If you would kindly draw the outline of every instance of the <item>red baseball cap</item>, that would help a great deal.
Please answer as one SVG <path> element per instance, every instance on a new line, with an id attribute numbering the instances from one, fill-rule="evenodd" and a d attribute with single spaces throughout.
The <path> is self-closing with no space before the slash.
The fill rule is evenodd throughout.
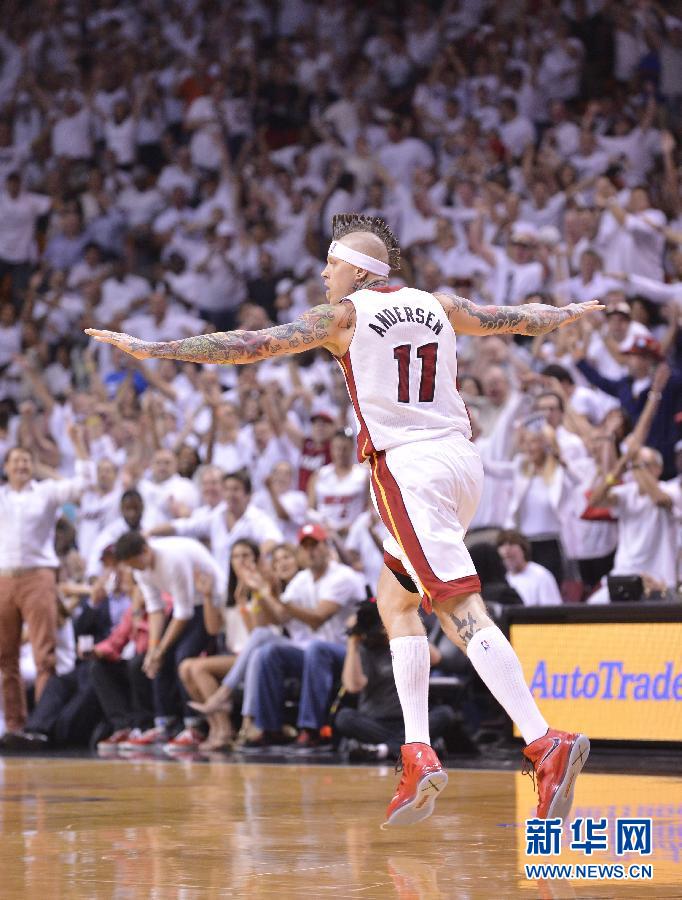
<path id="1" fill-rule="evenodd" d="M 657 360 L 662 359 L 661 344 L 655 339 L 645 335 L 638 335 L 633 340 L 629 348 L 623 352 L 627 354 L 645 356 L 649 356 Z"/>
<path id="2" fill-rule="evenodd" d="M 327 540 L 328 536 L 327 532 L 323 526 L 317 523 L 310 523 L 305 525 L 299 530 L 297 538 L 300 545 L 305 539 L 312 539 L 318 542 L 323 542 Z"/>

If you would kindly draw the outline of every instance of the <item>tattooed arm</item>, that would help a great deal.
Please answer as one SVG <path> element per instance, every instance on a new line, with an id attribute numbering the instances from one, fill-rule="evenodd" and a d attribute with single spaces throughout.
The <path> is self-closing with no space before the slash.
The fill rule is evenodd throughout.
<path id="1" fill-rule="evenodd" d="M 355 324 L 355 306 L 351 303 L 320 305 L 309 310 L 290 323 L 258 331 L 236 331 L 199 335 L 169 342 L 147 342 L 126 334 L 86 328 L 86 333 L 96 340 L 113 345 L 138 359 L 163 358 L 199 363 L 223 363 L 240 365 L 278 356 L 298 353 L 318 347 L 324 347 L 336 355 L 343 355 L 350 342 Z"/>
<path id="2" fill-rule="evenodd" d="M 515 306 L 480 306 L 462 297 L 440 293 L 435 293 L 435 297 L 441 303 L 454 330 L 459 334 L 478 335 L 513 333 L 535 336 L 548 333 L 563 325 L 573 322 L 590 312 L 605 308 L 597 301 L 569 304 L 563 307 L 554 307 L 546 304 L 532 303 Z"/>

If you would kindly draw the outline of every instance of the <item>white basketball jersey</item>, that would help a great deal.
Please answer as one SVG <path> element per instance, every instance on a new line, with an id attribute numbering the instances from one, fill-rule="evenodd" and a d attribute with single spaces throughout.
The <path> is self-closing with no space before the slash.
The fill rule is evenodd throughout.
<path id="1" fill-rule="evenodd" d="M 360 516 L 367 506 L 369 474 L 366 466 L 353 465 L 350 472 L 341 479 L 337 474 L 333 464 L 328 464 L 318 470 L 316 485 L 317 508 L 327 526 L 336 530 L 347 528 Z"/>
<path id="2" fill-rule="evenodd" d="M 455 334 L 440 303 L 432 294 L 412 288 L 383 287 L 357 291 L 343 302 L 353 302 L 356 310 L 356 325 L 349 349 L 340 361 L 358 422 L 358 460 L 363 461 L 372 453 L 416 441 L 443 437 L 456 432 L 471 438 L 471 428 L 465 405 L 456 388 L 457 368 Z"/>

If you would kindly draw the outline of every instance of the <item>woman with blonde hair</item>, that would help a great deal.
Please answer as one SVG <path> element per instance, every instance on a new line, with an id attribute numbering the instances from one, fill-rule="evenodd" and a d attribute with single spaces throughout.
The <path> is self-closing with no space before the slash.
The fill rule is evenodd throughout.
<path id="1" fill-rule="evenodd" d="M 532 560 L 550 570 L 560 586 L 564 576 L 564 559 L 572 554 L 566 546 L 570 541 L 570 520 L 575 514 L 574 496 L 576 488 L 584 478 L 580 460 L 569 460 L 562 457 L 554 429 L 547 424 L 543 416 L 534 415 L 525 420 L 517 435 L 518 453 L 511 462 L 485 462 L 485 473 L 493 477 L 511 480 L 512 488 L 507 517 L 503 527 L 516 529 L 528 538 L 531 545 Z"/>

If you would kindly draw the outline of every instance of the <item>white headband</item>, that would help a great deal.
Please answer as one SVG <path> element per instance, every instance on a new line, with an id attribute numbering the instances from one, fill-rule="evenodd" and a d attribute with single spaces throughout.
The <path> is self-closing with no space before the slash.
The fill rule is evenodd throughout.
<path id="1" fill-rule="evenodd" d="M 382 276 L 388 276 L 390 272 L 390 265 L 353 249 L 339 242 L 334 240 L 331 244 L 328 251 L 328 255 L 340 259 L 374 274 Z"/>

